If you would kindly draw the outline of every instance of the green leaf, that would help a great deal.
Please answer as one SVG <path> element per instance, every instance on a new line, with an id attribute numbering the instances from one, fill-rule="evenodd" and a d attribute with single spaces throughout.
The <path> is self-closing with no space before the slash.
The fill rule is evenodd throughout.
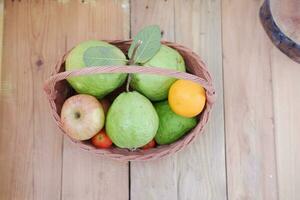
<path id="1" fill-rule="evenodd" d="M 109 47 L 103 46 L 97 46 L 95 47 L 91 47 L 87 49 L 84 53 L 83 57 L 84 63 L 88 66 L 95 66 L 114 65 L 118 65 L 123 62 L 125 62 L 128 60 L 120 58 L 120 55 L 116 52 L 114 48 L 107 46 Z"/>
<path id="2" fill-rule="evenodd" d="M 159 26 L 155 25 L 151 25 L 153 26 L 148 26 L 144 28 L 140 31 L 138 33 L 133 39 L 133 41 L 129 49 L 129 50 L 128 54 L 129 58 L 134 60 L 134 63 L 138 63 L 142 64 L 146 62 L 154 56 L 159 50 L 161 46 L 160 39 L 161 41 L 161 34 Z M 134 48 L 135 48 L 139 40 L 140 41 L 142 42 L 138 48 L 137 47 L 136 53 L 137 54 L 133 55 Z M 131 57 L 134 56 L 134 58 Z"/>

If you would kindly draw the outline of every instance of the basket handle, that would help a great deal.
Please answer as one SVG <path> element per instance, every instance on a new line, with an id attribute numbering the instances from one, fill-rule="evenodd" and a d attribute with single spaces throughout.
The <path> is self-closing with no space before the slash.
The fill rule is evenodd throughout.
<path id="1" fill-rule="evenodd" d="M 157 75 L 162 75 L 179 79 L 190 80 L 197 83 L 202 85 L 206 89 L 207 101 L 212 104 L 216 101 L 216 96 L 215 91 L 212 84 L 208 83 L 208 80 L 203 79 L 195 75 L 184 72 L 156 67 L 140 66 L 94 66 L 92 67 L 88 67 L 80 69 L 61 72 L 56 74 L 52 76 L 46 81 L 44 85 L 44 89 L 46 93 L 50 98 L 53 94 L 54 90 L 54 86 L 56 82 L 66 79 L 70 77 L 74 77 L 84 75 L 98 74 L 117 73 L 127 73 L 131 74 L 136 73 L 148 74 Z"/>

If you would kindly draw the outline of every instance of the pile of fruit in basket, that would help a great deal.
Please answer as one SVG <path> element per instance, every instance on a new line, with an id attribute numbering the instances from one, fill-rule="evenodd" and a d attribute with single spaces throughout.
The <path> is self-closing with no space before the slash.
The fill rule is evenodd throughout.
<path id="1" fill-rule="evenodd" d="M 88 139 L 96 148 L 108 148 L 114 145 L 120 148 L 134 149 L 139 148 L 145 149 L 152 148 L 158 145 L 170 144 L 178 140 L 197 125 L 197 117 L 204 108 L 206 100 L 205 89 L 199 84 L 186 80 L 178 80 L 171 77 L 138 73 L 129 75 L 124 73 L 110 73 L 108 74 L 101 74 L 85 75 L 68 78 L 67 81 L 77 93 L 70 97 L 64 102 L 61 113 L 61 121 L 65 132 L 73 139 L 82 141 Z M 148 26 L 139 32 L 134 38 L 127 56 L 118 48 L 106 42 L 93 40 L 80 43 L 70 51 L 66 58 L 65 67 L 66 71 L 96 66 L 116 66 L 133 65 L 165 68 L 185 72 L 186 68 L 184 60 L 177 50 L 161 44 L 161 32 L 159 26 Z M 120 93 L 117 97 L 110 101 L 107 97 L 122 85 L 126 85 L 126 90 Z"/>

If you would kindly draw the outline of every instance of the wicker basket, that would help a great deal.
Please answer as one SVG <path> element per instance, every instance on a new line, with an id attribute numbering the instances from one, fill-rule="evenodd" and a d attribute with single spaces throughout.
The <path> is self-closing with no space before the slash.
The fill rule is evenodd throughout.
<path id="1" fill-rule="evenodd" d="M 56 65 L 55 72 L 45 83 L 44 87 L 55 121 L 59 127 L 65 134 L 60 119 L 60 114 L 63 103 L 68 97 L 74 94 L 74 92 L 65 79 L 74 76 L 99 73 L 134 73 L 155 74 L 164 75 L 181 79 L 191 80 L 200 84 L 206 89 L 207 102 L 205 107 L 199 117 L 197 126 L 187 134 L 179 140 L 169 145 L 162 145 L 152 149 L 144 150 L 138 149 L 134 151 L 114 147 L 107 149 L 97 149 L 88 142 L 84 141 L 77 141 L 70 138 L 72 142 L 76 144 L 81 148 L 85 150 L 90 151 L 103 156 L 109 157 L 113 159 L 126 161 L 143 160 L 149 160 L 159 158 L 176 152 L 182 149 L 193 141 L 197 135 L 201 133 L 208 120 L 212 106 L 215 100 L 215 90 L 214 90 L 211 77 L 205 65 L 197 55 L 189 49 L 178 44 L 164 41 L 162 43 L 177 50 L 183 57 L 185 61 L 188 73 L 181 72 L 173 70 L 169 70 L 161 68 L 133 66 L 107 66 L 84 68 L 79 70 L 69 71 L 65 71 L 64 64 L 67 53 L 62 58 Z M 112 41 L 106 41 L 120 48 L 126 55 L 132 40 L 126 41 L 122 40 L 116 40 Z M 111 96 L 112 99 L 116 94 Z"/>

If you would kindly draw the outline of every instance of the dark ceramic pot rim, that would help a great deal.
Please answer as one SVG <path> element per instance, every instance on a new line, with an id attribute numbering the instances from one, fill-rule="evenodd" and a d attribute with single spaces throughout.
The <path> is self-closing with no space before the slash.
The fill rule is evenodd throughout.
<path id="1" fill-rule="evenodd" d="M 290 58 L 296 62 L 300 63 L 300 44 L 298 44 L 283 33 L 280 29 L 275 22 L 271 12 L 270 5 L 270 0 L 265 0 L 265 1 L 260 9 L 260 20 L 268 36 L 272 42 L 276 47 Z"/>

